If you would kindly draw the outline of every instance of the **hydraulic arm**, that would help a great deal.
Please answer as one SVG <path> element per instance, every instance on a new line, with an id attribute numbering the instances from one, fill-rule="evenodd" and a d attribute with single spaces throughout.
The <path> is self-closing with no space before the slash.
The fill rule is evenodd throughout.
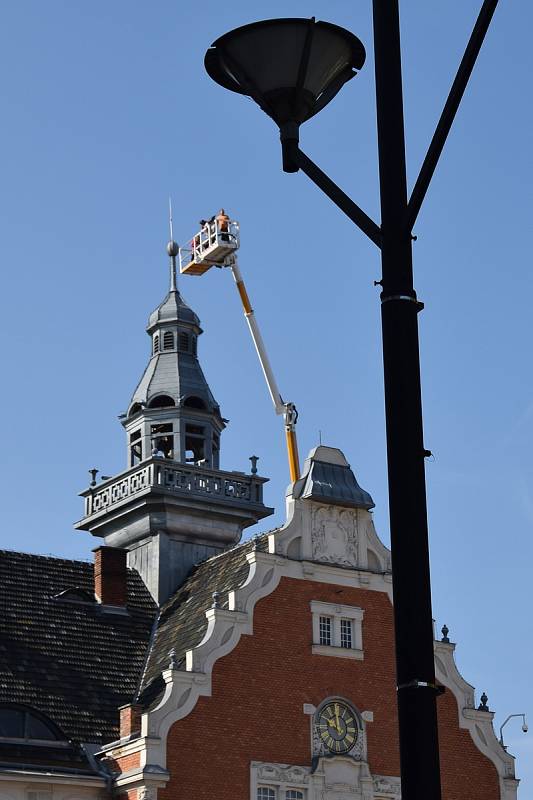
<path id="1" fill-rule="evenodd" d="M 259 328 L 236 258 L 230 266 L 242 304 L 244 312 L 256 350 L 274 406 L 277 415 L 283 415 L 285 427 L 289 466 L 291 481 L 296 481 L 300 476 L 299 460 L 295 426 L 299 415 L 293 402 L 284 402 L 279 391 Z"/>
<path id="2" fill-rule="evenodd" d="M 179 248 L 180 270 L 182 274 L 201 276 L 213 266 L 220 268 L 229 267 L 232 272 L 243 307 L 244 312 L 275 410 L 278 415 L 283 415 L 285 427 L 290 476 L 292 483 L 300 477 L 300 470 L 295 426 L 297 421 L 298 415 L 295 405 L 290 402 L 284 402 L 280 394 L 257 322 L 246 289 L 236 258 L 236 252 L 239 247 L 239 224 L 227 216 L 222 208 L 217 216 L 208 221 L 202 220 L 200 229 L 191 240 L 189 247 Z"/>

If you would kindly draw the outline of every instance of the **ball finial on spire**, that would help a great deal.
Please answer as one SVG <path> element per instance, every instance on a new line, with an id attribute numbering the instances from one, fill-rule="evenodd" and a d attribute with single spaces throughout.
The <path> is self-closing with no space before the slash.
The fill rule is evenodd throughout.
<path id="1" fill-rule="evenodd" d="M 177 243 L 173 240 L 170 240 L 167 245 L 166 248 L 167 252 L 170 257 L 177 257 L 179 251 L 179 247 Z"/>

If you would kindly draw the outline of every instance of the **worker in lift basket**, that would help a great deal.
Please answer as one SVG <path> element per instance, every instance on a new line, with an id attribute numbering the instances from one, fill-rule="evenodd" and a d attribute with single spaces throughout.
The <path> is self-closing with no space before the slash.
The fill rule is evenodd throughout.
<path id="1" fill-rule="evenodd" d="M 217 222 L 218 228 L 221 234 L 221 239 L 224 241 L 229 241 L 229 224 L 230 220 L 228 216 L 225 212 L 222 207 L 216 216 L 215 221 Z"/>

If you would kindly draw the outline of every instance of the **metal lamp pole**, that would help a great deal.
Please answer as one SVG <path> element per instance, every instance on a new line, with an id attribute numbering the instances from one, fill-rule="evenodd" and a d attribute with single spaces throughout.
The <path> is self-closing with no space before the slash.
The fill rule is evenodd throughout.
<path id="1" fill-rule="evenodd" d="M 408 800 L 425 797 L 437 800 L 441 797 L 431 599 L 421 394 L 417 313 L 424 307 L 417 299 L 413 284 L 411 231 L 406 227 L 407 193 L 398 3 L 394 0 L 374 0 L 374 37 L 377 117 L 381 208 L 381 246 L 382 276 L 381 309 L 388 463 L 389 508 L 393 581 L 402 796 Z"/>
<path id="2" fill-rule="evenodd" d="M 406 800 L 440 800 L 441 794 L 436 698 L 439 691 L 435 681 L 428 534 L 424 458 L 430 453 L 424 448 L 417 313 L 424 307 L 417 299 L 413 284 L 412 253 L 412 230 L 498 1 L 485 0 L 454 81 L 410 199 L 407 194 L 399 16 L 398 0 L 373 0 L 374 41 L 381 212 L 380 227 L 301 151 L 296 140 L 290 150 L 294 168 L 301 168 L 359 228 L 382 250 L 381 308 L 387 444 L 390 528 L 393 581 L 398 708 L 402 796 Z"/>
<path id="3" fill-rule="evenodd" d="M 424 307 L 417 299 L 413 284 L 412 255 L 412 230 L 498 1 L 484 1 L 411 195 L 407 193 L 398 0 L 373 0 L 373 14 L 381 210 L 381 225 L 377 224 L 299 148 L 299 122 L 279 122 L 284 172 L 304 172 L 382 251 L 381 301 L 390 521 L 393 583 L 402 800 L 441 800 L 436 698 L 439 691 L 435 679 L 424 458 L 430 453 L 424 449 L 417 313 Z M 206 66 L 212 77 L 225 87 L 249 95 L 275 120 L 271 104 L 254 80 L 229 53 L 223 38 L 212 45 L 218 48 L 218 67 L 206 59 Z M 315 20 L 311 19 L 295 91 L 297 96 L 307 69 Z M 220 72 L 221 58 L 227 72 Z"/>

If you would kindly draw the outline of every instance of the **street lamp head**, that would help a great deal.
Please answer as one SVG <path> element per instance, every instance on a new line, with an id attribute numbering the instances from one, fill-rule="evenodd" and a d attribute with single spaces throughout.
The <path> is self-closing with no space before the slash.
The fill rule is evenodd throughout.
<path id="1" fill-rule="evenodd" d="M 218 38 L 207 51 L 204 64 L 210 77 L 225 88 L 251 97 L 280 127 L 282 141 L 287 138 L 298 143 L 298 126 L 320 111 L 356 73 L 365 63 L 365 49 L 360 40 L 350 32 L 336 25 L 311 19 L 286 18 L 261 21 L 240 27 Z"/>

